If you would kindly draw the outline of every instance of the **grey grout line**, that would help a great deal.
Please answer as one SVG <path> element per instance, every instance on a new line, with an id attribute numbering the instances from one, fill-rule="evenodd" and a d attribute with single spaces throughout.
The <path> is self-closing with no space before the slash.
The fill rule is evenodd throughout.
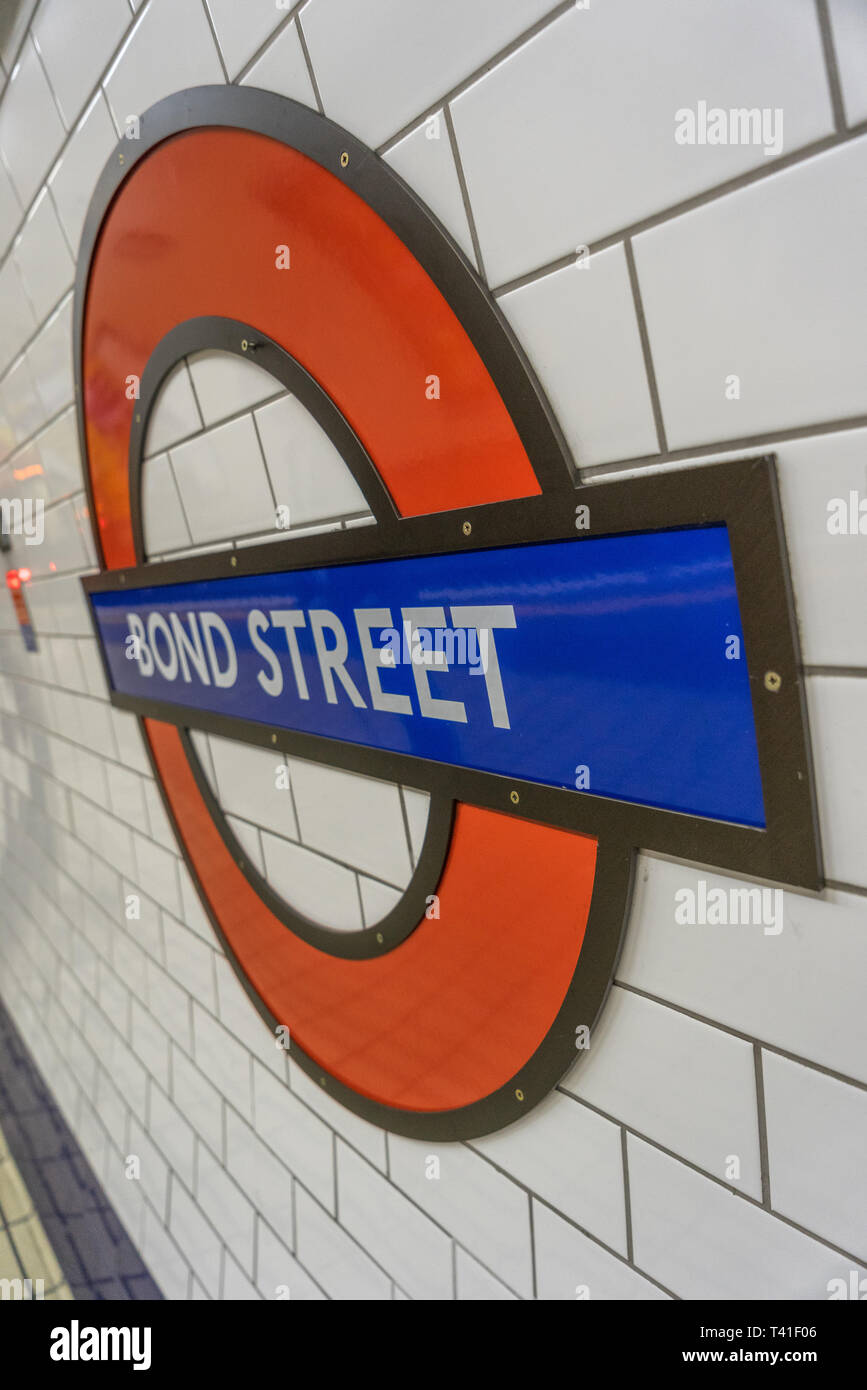
<path id="1" fill-rule="evenodd" d="M 7 378 L 29 352 L 55 315 L 59 313 L 67 299 L 71 299 L 75 287 L 70 283 L 64 288 L 59 297 L 36 325 L 32 332 L 14 352 L 7 364 L 0 369 L 0 389 L 4 386 Z M 9 254 L 23 294 L 35 320 L 36 315 L 20 275 L 10 246 Z M 67 406 L 74 404 L 75 395 L 74 389 Z M 17 444 L 13 453 L 23 446 Z"/>
<path id="2" fill-rule="evenodd" d="M 734 1184 L 717 1176 L 677 1151 L 673 1150 L 654 1138 L 615 1118 L 591 1102 L 582 1100 L 558 1086 L 557 1091 L 602 1117 L 622 1125 L 627 1133 L 678 1163 L 756 1209 L 765 1212 L 769 1217 L 797 1230 L 819 1244 L 861 1265 L 867 1266 L 867 1256 L 859 1256 L 837 1245 L 821 1234 L 802 1225 L 778 1210 L 771 1208 L 766 1210 L 761 1199 L 743 1191 Z"/>
<path id="3" fill-rule="evenodd" d="M 826 888 L 832 890 L 846 893 L 852 895 L 867 897 L 867 887 L 860 885 L 849 884 L 841 881 L 826 879 L 825 884 Z"/>
<path id="4" fill-rule="evenodd" d="M 620 979 L 614 979 L 613 984 L 622 989 L 687 1017 L 695 1021 L 716 1029 L 747 1043 L 760 1046 L 763 1050 L 799 1064 L 857 1089 L 867 1092 L 867 1083 L 833 1069 L 824 1064 L 792 1052 L 761 1038 L 757 1038 L 720 1021 L 699 1013 Z M 563 1094 L 573 1094 L 565 1090 Z M 563 1090 L 562 1084 L 558 1089 Z M 581 1102 L 590 1105 L 587 1101 Z"/>
<path id="5" fill-rule="evenodd" d="M 292 394 L 275 381 L 276 392 L 251 406 L 244 406 L 208 424 L 202 423 L 201 427 L 167 443 L 161 447 L 148 450 L 143 456 L 144 463 L 185 445 L 186 444 L 249 415 L 254 416 L 256 411 L 265 405 L 271 404 Z M 202 415 L 197 396 L 194 392 L 197 407 Z"/>
<path id="6" fill-rule="evenodd" d="M 527 1194 L 529 1198 L 553 1213 L 559 1218 L 595 1245 L 601 1248 L 618 1261 L 672 1297 L 677 1297 L 673 1292 L 646 1271 L 628 1262 L 627 1257 L 578 1222 L 539 1193 L 530 1188 L 486 1154 L 481 1153 L 472 1146 L 473 1141 L 467 1141 L 464 1146 L 471 1148 L 473 1153 L 487 1163 L 502 1176 L 507 1178 L 512 1184 Z M 497 1275 L 498 1280 L 516 1292 L 501 1275 Z M 473 1258 L 479 1259 L 474 1253 Z"/>
<path id="7" fill-rule="evenodd" d="M 27 39 L 31 32 L 35 20 L 40 8 L 39 3 L 35 4 L 24 28 L 17 47 L 8 62 L 7 67 L 7 72 L 10 79 L 13 72 L 16 66 L 21 60 L 22 55 Z M 5 96 L 5 88 L 3 95 Z"/>
<path id="8" fill-rule="evenodd" d="M 207 0 L 200 0 L 201 5 L 211 34 L 218 59 L 225 81 L 229 85 L 230 80 L 225 60 Z"/>
<path id="9" fill-rule="evenodd" d="M 231 81 L 231 85 L 239 85 L 243 83 L 251 71 L 271 46 L 278 38 L 293 22 L 297 13 L 307 0 L 298 0 L 291 10 L 285 15 L 254 52 Z"/>
<path id="10" fill-rule="evenodd" d="M 278 503 L 265 449 L 261 437 L 256 414 L 256 408 L 249 411 L 252 422 L 255 436 L 260 455 L 261 462 L 266 477 L 274 511 L 274 521 L 275 525 L 278 518 Z M 290 524 L 291 522 L 291 511 L 290 513 Z"/>
<path id="11" fill-rule="evenodd" d="M 762 1201 L 762 1206 L 770 1212 L 772 1209 L 771 1196 L 767 1122 L 762 1056 L 762 1047 L 757 1043 L 753 1043 L 753 1049 L 756 1095 L 756 1104 L 760 1162 Z"/>
<path id="12" fill-rule="evenodd" d="M 667 453 L 668 447 L 660 397 L 649 337 L 649 333 L 644 311 L 631 240 L 626 238 L 623 244 L 636 319 L 659 449 L 663 453 Z"/>
<path id="13" fill-rule="evenodd" d="M 450 107 L 446 102 L 443 107 L 444 118 L 455 168 L 479 275 L 483 281 L 487 280 L 483 256 L 460 152 Z"/>
<path id="14" fill-rule="evenodd" d="M 532 1194 L 528 1194 L 528 1205 L 530 1240 L 530 1251 L 532 1278 L 532 1298 L 535 1302 L 538 1298 L 538 1288 L 537 1265 L 535 1219 Z M 456 1283 L 456 1295 L 457 1293 L 457 1281 Z"/>
<path id="15" fill-rule="evenodd" d="M 324 115 L 325 113 L 321 95 L 301 21 L 300 13 L 295 15 L 295 24 L 301 45 L 309 77 L 311 82 L 318 111 Z"/>
<path id="16" fill-rule="evenodd" d="M 624 471 L 660 467 L 666 464 L 695 460 L 701 463 L 703 454 L 708 456 L 705 461 L 710 462 L 720 455 L 755 449 L 766 449 L 771 445 L 855 430 L 867 427 L 867 414 L 814 422 L 801 426 L 767 431 L 757 434 L 697 443 L 660 453 L 629 458 L 587 466 L 582 471 L 583 482 L 615 478 Z"/>
<path id="17" fill-rule="evenodd" d="M 567 13 L 574 5 L 574 0 L 563 0 L 548 13 L 500 49 L 480 66 L 415 116 L 398 131 L 375 149 L 377 156 L 386 153 L 443 106 L 453 101 L 491 71 Z"/>
<path id="18" fill-rule="evenodd" d="M 634 1250 L 628 1158 L 628 1137 L 626 1128 L 621 1125 L 621 1151 L 625 1209 L 625 1220 L 627 1255 L 628 1264 L 634 1264 Z"/>
<path id="19" fill-rule="evenodd" d="M 816 0 L 817 15 L 828 82 L 830 97 L 836 131 L 843 131 L 846 126 L 844 103 L 827 0 Z"/>
<path id="20" fill-rule="evenodd" d="M 628 225 L 601 236 L 589 244 L 590 257 L 628 238 L 632 239 L 645 232 L 775 175 L 824 153 L 846 145 L 867 133 L 867 119 L 841 132 L 825 136 L 773 162 L 770 166 L 763 164 Z M 577 253 L 573 251 L 491 288 L 491 293 L 497 298 L 542 278 L 577 261 Z"/>
<path id="21" fill-rule="evenodd" d="M 846 677 L 864 678 L 867 674 L 867 667 L 815 665 L 804 665 L 803 670 L 804 676 L 815 677 L 833 677 L 837 678 Z M 867 891 L 866 888 L 860 891 Z"/>

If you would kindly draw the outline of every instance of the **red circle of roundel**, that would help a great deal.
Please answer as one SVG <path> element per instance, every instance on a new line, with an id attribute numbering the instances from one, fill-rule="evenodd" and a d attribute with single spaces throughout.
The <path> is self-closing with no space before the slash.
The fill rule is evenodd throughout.
<path id="1" fill-rule="evenodd" d="M 223 316 L 252 324 L 296 358 L 330 396 L 368 450 L 401 516 L 537 495 L 540 484 L 506 406 L 466 330 L 440 290 L 394 229 L 336 174 L 290 145 L 248 129 L 204 127 L 168 136 L 142 155 L 123 179 L 99 227 L 81 304 L 80 385 L 93 512 L 106 568 L 135 564 L 127 452 L 135 402 L 126 399 L 122 384 L 131 374 L 141 377 L 154 347 L 178 323 L 200 316 Z M 460 804 L 440 884 L 440 919 L 423 920 L 407 939 L 381 958 L 355 961 L 331 956 L 296 937 L 265 906 L 232 859 L 202 798 L 175 727 L 148 718 L 143 722 L 159 780 L 200 891 L 248 987 L 347 1103 L 355 1096 L 384 1109 L 371 1116 L 400 1129 L 414 1117 L 451 1115 L 481 1102 L 519 1078 L 555 1024 L 576 971 L 593 893 L 597 845 L 593 838 Z M 419 384 L 443 362 L 448 364 L 448 400 L 431 412 Z M 289 244 L 293 270 L 275 275 L 275 250 Z"/>

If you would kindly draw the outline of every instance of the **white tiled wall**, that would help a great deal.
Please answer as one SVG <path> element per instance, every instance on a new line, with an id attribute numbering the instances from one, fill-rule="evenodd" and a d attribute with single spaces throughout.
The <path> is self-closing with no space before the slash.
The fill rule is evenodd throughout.
<path id="1" fill-rule="evenodd" d="M 661 8 L 632 0 L 441 0 L 308 0 L 288 9 L 263 0 L 43 0 L 18 6 L 0 48 L 0 496 L 44 499 L 47 537 L 40 548 L 16 540 L 7 563 L 28 566 L 39 652 L 24 653 L 8 599 L 0 597 L 1 963 L 3 997 L 167 1297 L 418 1298 L 827 1298 L 827 1282 L 867 1262 L 863 1175 L 867 1153 L 867 1033 L 862 1000 L 867 948 L 865 716 L 867 712 L 866 536 L 829 533 L 828 502 L 867 492 L 863 266 L 867 27 L 862 0 L 672 0 Z M 683 887 L 732 885 L 708 869 L 642 855 L 618 981 L 590 1050 L 538 1110 L 506 1132 L 463 1146 L 428 1146 L 385 1135 L 337 1106 L 275 1046 L 215 941 L 169 832 L 133 720 L 110 709 L 77 577 L 93 563 L 72 404 L 70 288 L 89 193 L 125 119 L 178 87 L 229 80 L 264 86 L 321 109 L 379 150 L 434 211 L 494 292 L 547 390 L 578 464 L 590 479 L 764 451 L 777 452 L 804 661 L 829 886 L 820 894 L 784 893 L 782 931 L 676 925 L 673 895 Z M 327 456 L 303 412 L 205 355 L 183 366 L 166 394 L 145 471 L 147 524 L 154 553 L 238 540 L 238 511 L 219 516 L 201 487 L 202 467 L 231 471 L 244 449 L 268 509 L 295 477 L 297 525 L 340 524 L 357 502 L 336 465 L 327 475 L 333 510 L 317 512 L 309 472 L 326 477 Z M 378 839 L 298 763 L 285 825 L 250 821 L 239 778 L 220 788 L 233 821 L 287 894 L 306 884 L 312 909 L 345 900 L 348 926 L 364 926 L 401 886 L 424 837 L 425 800 L 383 787 Z M 782 146 L 677 144 L 674 113 L 700 104 L 782 110 Z M 308 876 L 299 856 L 331 866 L 331 897 Z M 125 1179 L 123 1158 L 140 1155 L 141 1180 Z"/>

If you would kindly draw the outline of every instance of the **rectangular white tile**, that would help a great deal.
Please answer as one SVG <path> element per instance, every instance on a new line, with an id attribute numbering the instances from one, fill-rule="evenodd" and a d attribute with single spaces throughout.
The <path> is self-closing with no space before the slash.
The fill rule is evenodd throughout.
<path id="1" fill-rule="evenodd" d="M 398 0 L 368 0 L 362 24 L 354 0 L 313 0 L 303 8 L 302 22 L 326 115 L 353 131 L 374 148 L 394 134 L 555 7 L 550 0 L 476 0 L 472 7 L 458 0 L 441 0 L 435 8 Z"/>
<path id="2" fill-rule="evenodd" d="M 105 79 L 104 88 L 118 130 L 123 130 L 127 117 L 133 115 L 140 117 L 147 108 L 174 91 L 224 81 L 224 76 L 201 0 L 151 0 L 140 15 Z"/>
<path id="3" fill-rule="evenodd" d="M 186 364 L 181 363 L 173 369 L 162 385 L 155 401 L 148 420 L 144 451 L 144 457 L 148 458 L 163 451 L 169 446 L 201 430 L 202 423 Z"/>
<path id="4" fill-rule="evenodd" d="M 268 882 L 274 890 L 285 898 L 294 909 L 313 921 L 336 930 L 362 930 L 363 922 L 356 878 L 353 872 L 319 854 L 263 832 L 262 843 Z"/>
<path id="5" fill-rule="evenodd" d="M 382 1171 L 386 1171 L 386 1145 L 385 1132 L 379 1127 L 369 1123 L 329 1096 L 326 1090 L 291 1060 L 291 1044 L 290 1040 L 289 1058 L 289 1078 L 292 1092 L 321 1116 L 327 1125 Z"/>
<path id="6" fill-rule="evenodd" d="M 249 1126 L 230 1109 L 226 1117 L 227 1149 L 227 1166 L 230 1173 L 241 1186 L 256 1209 L 285 1243 L 293 1244 L 293 1203 L 292 1180 L 289 1170 L 263 1143 Z"/>
<path id="7" fill-rule="evenodd" d="M 22 211 L 20 203 L 11 180 L 1 159 L 0 160 L 0 255 L 4 254 L 7 247 L 21 219 Z"/>
<path id="8" fill-rule="evenodd" d="M 255 1062 L 253 1068 L 253 1084 L 255 1127 L 259 1135 L 283 1160 L 302 1184 L 329 1210 L 334 1211 L 334 1190 L 333 1135 L 331 1129 L 292 1094 L 286 1083 Z"/>
<path id="9" fill-rule="evenodd" d="M 35 315 L 23 288 L 16 265 L 12 257 L 8 257 L 0 270 L 0 316 L 2 316 L 3 332 L 0 342 L 0 371 L 4 371 L 10 362 L 19 352 L 36 327 Z M 4 410 L 8 415 L 9 403 L 4 401 Z"/>
<path id="10" fill-rule="evenodd" d="M 148 983 L 148 995 L 151 1011 L 170 1035 L 188 1053 L 192 1051 L 192 1034 L 190 1012 L 190 998 L 155 961 L 149 959 L 146 970 Z"/>
<path id="11" fill-rule="evenodd" d="M 827 890 L 820 896 L 784 892 L 782 905 L 783 929 L 777 936 L 765 935 L 762 927 L 682 926 L 675 921 L 675 893 L 686 887 L 696 892 L 699 879 L 705 879 L 709 889 L 748 886 L 722 876 L 643 856 L 639 861 L 627 935 L 617 973 L 618 979 L 753 1037 L 867 1082 L 867 1019 L 857 1000 L 867 964 L 867 911 L 863 897 Z"/>
<path id="12" fill-rule="evenodd" d="M 847 1277 L 852 1262 L 765 1211 L 630 1135 L 628 1149 L 635 1264 L 681 1298 L 723 1300 L 820 1300 L 826 1298 L 829 1279 Z"/>
<path id="13" fill-rule="evenodd" d="M 28 364 L 46 419 L 54 417 L 61 409 L 72 402 L 74 392 L 72 354 L 72 298 L 70 294 L 62 303 L 33 340 L 27 352 Z"/>
<path id="14" fill-rule="evenodd" d="M 136 836 L 135 847 L 139 880 L 149 894 L 176 916 L 181 912 L 178 881 L 178 860 L 177 855 L 156 844 L 146 836 Z"/>
<path id="15" fill-rule="evenodd" d="M 248 1276 L 253 1272 L 255 1209 L 240 1187 L 230 1178 L 223 1167 L 201 1143 L 197 1153 L 196 1188 L 196 1201 L 220 1235 L 221 1240 L 233 1254 Z"/>
<path id="16" fill-rule="evenodd" d="M 217 795 L 224 809 L 254 824 L 265 826 L 274 833 L 297 840 L 298 833 L 285 758 L 277 752 L 238 743 L 234 740 L 211 736 L 208 741 L 217 781 Z"/>
<path id="17" fill-rule="evenodd" d="M 282 29 L 243 79 L 243 84 L 268 90 L 290 98 L 316 109 L 317 105 L 314 92 L 297 27 L 293 22 Z"/>
<path id="18" fill-rule="evenodd" d="M 475 268 L 476 260 L 468 218 L 444 112 L 438 111 L 386 152 L 385 159 L 410 186 L 442 223 Z"/>
<path id="19" fill-rule="evenodd" d="M 587 1052 L 581 1055 L 562 1083 L 569 1091 L 720 1178 L 729 1178 L 738 1190 L 762 1199 L 754 1055 L 751 1044 L 639 996 L 616 988 L 611 991 Z"/>
<path id="20" fill-rule="evenodd" d="M 867 118 L 867 11 L 860 0 L 829 0 L 828 8 L 830 17 L 836 61 L 841 83 L 846 119 L 850 126 Z"/>
<path id="21" fill-rule="evenodd" d="M 100 89 L 85 111 L 49 176 L 48 185 L 62 226 L 68 241 L 74 252 L 78 250 L 87 210 L 99 176 L 117 141 L 117 135 L 103 94 Z"/>
<path id="22" fill-rule="evenodd" d="M 867 410 L 862 323 L 867 312 L 867 287 L 860 272 L 862 242 L 857 230 L 867 215 L 867 137 L 822 153 L 643 233 L 633 242 L 637 268 L 669 447 L 679 448 L 857 416 Z M 804 242 L 822 250 L 804 258 Z"/>
<path id="23" fill-rule="evenodd" d="M 515 1301 L 517 1296 L 503 1284 L 493 1276 L 480 1264 L 459 1247 L 455 1250 L 456 1300 L 461 1301 Z"/>
<path id="24" fill-rule="evenodd" d="M 766 0 L 760 25 L 750 0 L 735 0 L 721 7 L 712 0 L 673 0 L 657 10 L 637 0 L 610 0 L 571 10 L 454 101 L 454 121 L 489 284 L 500 284 L 623 228 L 832 132 L 832 118 L 817 17 L 812 6 L 791 7 L 785 0 Z M 700 103 L 728 111 L 767 107 L 771 143 L 677 143 L 680 111 L 697 110 Z M 774 111 L 782 111 L 781 147 L 774 147 Z"/>
<path id="25" fill-rule="evenodd" d="M 163 924 L 166 967 L 170 975 L 205 1008 L 214 1011 L 216 1007 L 216 993 L 214 971 L 214 950 L 195 933 L 189 930 L 168 913 L 163 914 Z"/>
<path id="26" fill-rule="evenodd" d="M 158 1150 L 168 1161 L 173 1170 L 178 1173 L 186 1186 L 191 1189 L 193 1181 L 194 1149 L 194 1132 L 185 1118 L 158 1086 L 152 1083 L 149 1091 L 148 1132 Z"/>
<path id="27" fill-rule="evenodd" d="M 296 1200 L 298 1257 L 332 1299 L 357 1301 L 390 1300 L 391 1281 L 343 1228 L 302 1190 L 297 1190 Z"/>
<path id="28" fill-rule="evenodd" d="M 223 1100 L 219 1093 L 201 1069 L 179 1047 L 173 1046 L 171 1060 L 171 1096 L 174 1104 L 188 1118 L 196 1133 L 209 1147 L 214 1154 L 221 1155 L 223 1147 Z"/>
<path id="29" fill-rule="evenodd" d="M 205 425 L 210 426 L 283 391 L 282 384 L 248 358 L 221 350 L 207 350 L 191 355 L 187 360 L 196 396 Z"/>
<path id="30" fill-rule="evenodd" d="M 503 296 L 499 301 L 545 390 L 579 467 L 655 453 L 659 447 L 623 245 L 618 245 Z"/>
<path id="31" fill-rule="evenodd" d="M 145 1205 L 141 1244 L 142 1258 L 166 1298 L 186 1300 L 191 1274 L 190 1267 L 177 1245 L 151 1207 Z M 184 1218 L 187 1213 L 183 1202 L 175 1217 L 176 1225 L 183 1237 L 186 1245 L 190 1247 L 190 1238 Z M 199 1248 L 193 1240 L 193 1249 Z"/>
<path id="32" fill-rule="evenodd" d="M 150 1076 L 154 1078 L 164 1090 L 169 1086 L 169 1036 L 150 1013 L 134 998 L 131 1005 L 131 1038 L 133 1051 Z"/>
<path id="33" fill-rule="evenodd" d="M 567 1097 L 553 1093 L 534 1108 L 533 1112 L 500 1132 L 474 1141 L 472 1146 L 491 1159 L 495 1164 L 615 1250 L 626 1253 L 626 1213 L 620 1127 Z"/>
<path id="34" fill-rule="evenodd" d="M 524 1298 L 532 1293 L 532 1267 L 528 1194 L 470 1149 L 458 1144 L 437 1145 L 390 1134 L 388 1141 L 390 1180 L 409 1195 L 493 1273 Z M 395 1277 L 411 1293 L 405 1281 Z"/>
<path id="35" fill-rule="evenodd" d="M 618 1259 L 539 1202 L 533 1202 L 534 1245 L 537 1280 L 537 1299 L 547 1301 L 640 1301 L 665 1299 L 667 1295 L 624 1262 Z"/>
<path id="36" fill-rule="evenodd" d="M 340 1222 L 412 1298 L 431 1300 L 447 1300 L 453 1297 L 452 1251 L 450 1238 L 411 1203 L 376 1170 L 338 1140 L 338 1206 Z"/>
<path id="37" fill-rule="evenodd" d="M 277 505 L 289 508 L 289 524 L 294 527 L 367 511 L 367 503 L 344 461 L 321 427 L 294 396 L 286 396 L 256 411 L 256 421 Z M 267 523 L 273 525 L 273 511 Z"/>
<path id="38" fill-rule="evenodd" d="M 764 1053 L 763 1064 L 772 1207 L 792 1220 L 861 1258 L 867 1258 L 867 1205 L 863 1177 L 867 1164 L 867 1092 L 774 1054 Z"/>
<path id="39" fill-rule="evenodd" d="M 867 821 L 867 741 L 864 734 L 867 717 L 867 679 L 847 676 L 810 676 L 806 683 L 826 877 L 833 881 L 867 887 L 867 858 L 865 854 L 865 825 Z"/>
<path id="40" fill-rule="evenodd" d="M 212 1298 L 219 1296 L 222 1243 L 217 1232 L 209 1222 L 184 1186 L 173 1178 L 170 1211 L 170 1228 L 172 1236 Z M 174 1297 L 187 1297 L 185 1292 Z"/>
<path id="41" fill-rule="evenodd" d="M 73 6 L 62 0 L 42 0 L 34 20 L 32 33 L 66 127 L 72 126 L 83 104 L 133 18 L 124 0 L 80 0 Z"/>
<path id="42" fill-rule="evenodd" d="M 251 1060 L 248 1051 L 220 1023 L 195 1002 L 193 1009 L 195 1046 L 194 1056 L 197 1067 L 210 1077 L 217 1088 L 242 1115 L 252 1118 L 252 1099 Z"/>
<path id="43" fill-rule="evenodd" d="M 251 416 L 243 416 L 172 448 L 169 453 L 194 545 L 270 528 L 274 518 L 274 504 Z"/>
<path id="44" fill-rule="evenodd" d="M 321 851 L 398 886 L 404 886 L 410 877 L 411 867 L 398 790 L 395 785 L 291 757 L 289 765 L 302 842 L 308 847 Z"/>
<path id="45" fill-rule="evenodd" d="M 247 0 L 243 7 L 239 7 L 235 0 L 206 0 L 210 14 L 230 79 L 234 78 L 285 16 L 288 5 L 275 4 L 273 0 Z"/>
<path id="46" fill-rule="evenodd" d="M 64 128 L 32 39 L 28 36 L 21 50 L 21 55 L 12 73 L 0 106 L 0 148 L 22 207 L 27 208 L 64 139 Z"/>
<path id="47" fill-rule="evenodd" d="M 146 554 L 159 555 L 189 546 L 191 541 L 168 454 L 162 453 L 144 461 L 141 474 L 142 522 Z"/>
<path id="48" fill-rule="evenodd" d="M 267 1299 L 281 1300 L 288 1297 L 292 1301 L 323 1301 L 326 1295 L 304 1267 L 300 1265 L 287 1247 L 276 1236 L 262 1219 L 257 1219 L 257 1259 L 256 1282 L 261 1293 Z"/>

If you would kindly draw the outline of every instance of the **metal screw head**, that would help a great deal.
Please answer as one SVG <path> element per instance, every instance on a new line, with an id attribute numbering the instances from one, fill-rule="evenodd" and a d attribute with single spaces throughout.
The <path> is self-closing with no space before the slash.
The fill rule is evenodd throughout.
<path id="1" fill-rule="evenodd" d="M 524 1094 L 522 1089 L 518 1088 L 515 1091 L 515 1095 L 517 1100 L 522 1102 L 524 1099 Z"/>
<path id="2" fill-rule="evenodd" d="M 376 932 L 376 939 L 378 944 L 383 944 L 383 937 L 382 933 Z"/>
<path id="3" fill-rule="evenodd" d="M 230 558 L 230 563 L 231 567 L 236 567 L 237 563 L 237 557 L 233 554 Z"/>
<path id="4" fill-rule="evenodd" d="M 123 165 L 125 161 L 124 154 L 119 152 L 118 156 L 119 164 Z"/>
<path id="5" fill-rule="evenodd" d="M 137 424 L 141 422 L 141 418 L 140 414 L 136 414 L 135 419 L 135 421 Z"/>
<path id="6" fill-rule="evenodd" d="M 119 576 L 119 582 L 124 585 L 126 581 L 126 577 L 122 572 Z"/>
<path id="7" fill-rule="evenodd" d="M 272 732 L 271 739 L 272 744 L 276 744 L 277 742 L 277 734 Z"/>
<path id="8" fill-rule="evenodd" d="M 464 521 L 462 525 L 462 532 L 465 536 L 469 536 L 472 531 L 472 524 L 468 521 Z"/>
<path id="9" fill-rule="evenodd" d="M 241 348 L 245 353 L 248 349 L 249 344 L 247 339 L 243 339 L 241 342 Z"/>
<path id="10" fill-rule="evenodd" d="M 782 681 L 781 677 L 776 671 L 766 671 L 764 678 L 764 683 L 765 687 L 770 693 L 775 693 L 781 689 Z"/>
<path id="11" fill-rule="evenodd" d="M 510 799 L 513 805 L 517 805 L 519 802 L 519 793 L 515 790 L 510 791 Z"/>
<path id="12" fill-rule="evenodd" d="M 342 168 L 346 168 L 349 163 L 349 155 L 347 151 L 343 151 L 340 156 L 340 164 Z"/>

